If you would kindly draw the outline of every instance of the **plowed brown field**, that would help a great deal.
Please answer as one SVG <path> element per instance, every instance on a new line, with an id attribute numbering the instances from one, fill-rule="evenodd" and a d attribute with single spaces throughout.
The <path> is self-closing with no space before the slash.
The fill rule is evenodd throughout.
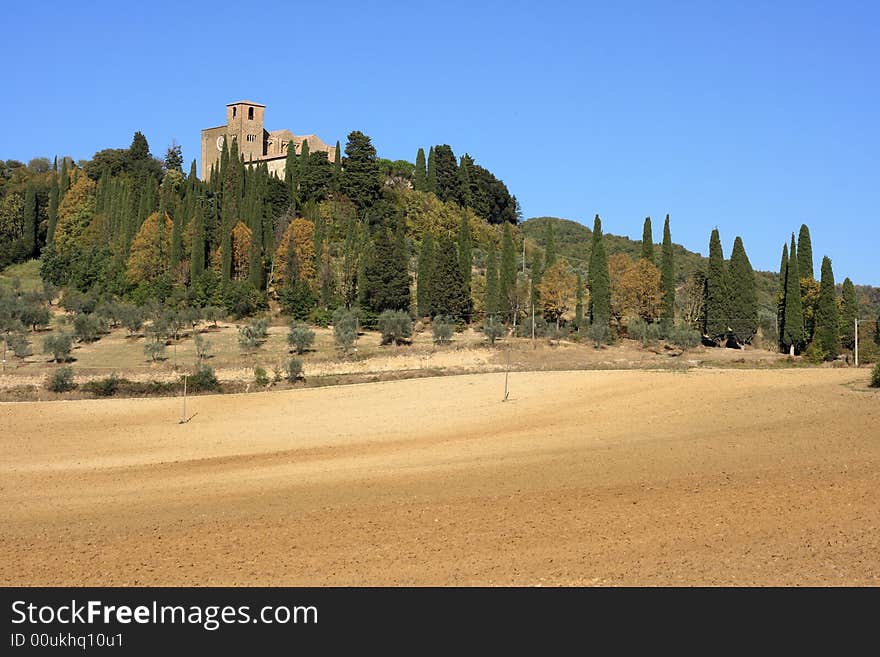
<path id="1" fill-rule="evenodd" d="M 788 369 L 775 371 L 699 370 L 681 374 L 643 371 L 590 371 L 511 374 L 511 400 L 501 404 L 503 374 L 484 374 L 328 388 L 190 398 L 191 422 L 179 425 L 180 401 L 172 398 L 1 404 L 0 409 L 0 550 L 0 585 L 376 585 L 385 584 L 658 585 L 683 584 L 880 585 L 880 394 L 863 389 L 867 373 L 836 369 Z"/>

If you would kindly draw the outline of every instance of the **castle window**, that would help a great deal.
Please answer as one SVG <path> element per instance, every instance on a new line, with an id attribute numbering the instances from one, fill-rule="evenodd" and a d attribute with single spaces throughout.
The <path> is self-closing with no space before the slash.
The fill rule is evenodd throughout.
<path id="1" fill-rule="evenodd" d="M 256 136 L 252 134 L 248 134 L 246 138 L 248 142 L 254 142 Z"/>
<path id="2" fill-rule="evenodd" d="M 233 111 L 232 114 L 233 118 L 236 118 L 237 112 L 237 108 L 235 107 L 233 107 Z"/>
<path id="3" fill-rule="evenodd" d="M 253 107 L 249 107 L 248 110 L 248 118 L 249 120 L 253 120 L 254 118 L 254 109 Z"/>

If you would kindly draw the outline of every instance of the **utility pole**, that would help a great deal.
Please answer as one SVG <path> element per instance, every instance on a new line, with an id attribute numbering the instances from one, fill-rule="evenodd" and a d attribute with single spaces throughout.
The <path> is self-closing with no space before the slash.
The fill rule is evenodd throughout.
<path id="1" fill-rule="evenodd" d="M 535 308 L 533 303 L 532 305 L 532 317 L 531 328 L 533 348 L 534 350 L 535 332 Z"/>
<path id="2" fill-rule="evenodd" d="M 508 380 L 510 368 L 510 354 L 511 344 L 508 340 L 507 358 L 506 362 L 505 381 L 505 385 L 504 396 L 502 400 L 504 402 L 508 401 L 509 391 L 508 384 Z"/>
<path id="3" fill-rule="evenodd" d="M 182 413 L 181 419 L 178 423 L 182 424 L 187 422 L 186 415 L 186 403 L 187 381 L 187 375 L 184 373 L 183 390 Z"/>
<path id="4" fill-rule="evenodd" d="M 855 367 L 858 368 L 859 366 L 859 333 L 858 329 L 859 325 L 859 320 L 857 317 L 854 321 L 855 325 L 855 330 L 854 337 L 855 335 L 854 351 L 854 355 Z"/>

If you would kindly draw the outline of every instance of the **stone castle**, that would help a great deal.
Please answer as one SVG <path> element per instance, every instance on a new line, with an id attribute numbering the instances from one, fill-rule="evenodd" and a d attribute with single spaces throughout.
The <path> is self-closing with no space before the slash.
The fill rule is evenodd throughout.
<path id="1" fill-rule="evenodd" d="M 219 163 L 225 140 L 234 139 L 237 143 L 239 152 L 246 163 L 266 163 L 270 173 L 284 179 L 286 158 L 290 148 L 294 148 L 296 153 L 300 155 L 303 141 L 308 141 L 309 153 L 321 151 L 326 152 L 329 161 L 335 162 L 335 147 L 329 146 L 316 135 L 297 136 L 287 129 L 268 131 L 264 128 L 265 105 L 249 101 L 238 101 L 227 105 L 225 125 L 203 129 L 201 133 L 201 176 L 203 180 L 209 180 L 213 166 Z"/>

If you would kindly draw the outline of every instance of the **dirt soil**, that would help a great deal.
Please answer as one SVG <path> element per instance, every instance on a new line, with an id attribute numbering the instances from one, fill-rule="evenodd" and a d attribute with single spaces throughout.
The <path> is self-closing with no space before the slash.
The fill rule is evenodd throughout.
<path id="1" fill-rule="evenodd" d="M 601 371 L 511 373 L 509 401 L 502 403 L 504 373 L 495 373 L 189 399 L 190 422 L 180 425 L 181 400 L 170 398 L 0 403 L 1 585 L 880 585 L 880 394 L 866 389 L 867 372 L 840 369 L 704 370 L 681 372 Z"/>

